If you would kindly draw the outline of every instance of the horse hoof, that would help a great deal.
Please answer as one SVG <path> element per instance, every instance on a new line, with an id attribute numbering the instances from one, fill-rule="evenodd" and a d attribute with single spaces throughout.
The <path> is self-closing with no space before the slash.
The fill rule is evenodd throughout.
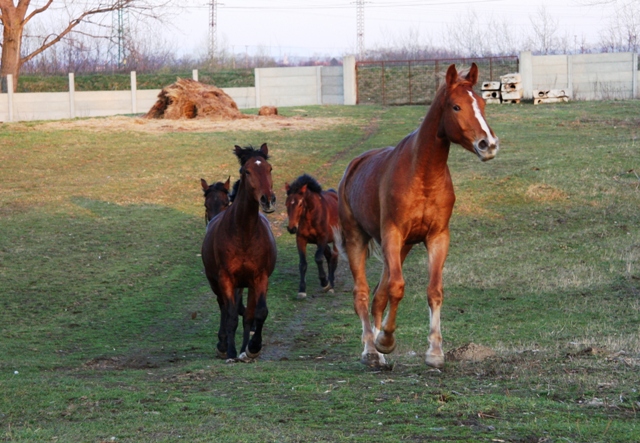
<path id="1" fill-rule="evenodd" d="M 377 336 L 374 343 L 376 348 L 380 353 L 384 354 L 388 354 L 394 351 L 396 347 L 396 342 L 394 336 L 391 334 L 388 335 L 381 331 Z"/>
<path id="2" fill-rule="evenodd" d="M 299 292 L 297 295 L 297 299 L 299 300 L 306 299 L 307 296 L 306 292 Z"/>
<path id="3" fill-rule="evenodd" d="M 233 358 L 229 358 L 224 361 L 228 364 L 235 363 L 238 361 L 237 359 Z"/>
<path id="4" fill-rule="evenodd" d="M 225 350 L 225 352 L 219 351 L 221 350 L 216 349 L 216 353 L 218 358 L 222 359 L 226 359 L 227 358 L 227 354 Z"/>
<path id="5" fill-rule="evenodd" d="M 238 361 L 246 363 L 250 363 L 253 362 L 255 357 L 252 357 L 250 353 L 248 352 L 243 352 L 239 355 L 238 360 Z"/>
<path id="6" fill-rule="evenodd" d="M 427 365 L 433 367 L 437 369 L 442 369 L 444 366 L 444 356 L 442 355 L 426 355 L 425 362 Z"/>
<path id="7" fill-rule="evenodd" d="M 331 284 L 329 284 L 324 287 L 321 289 L 325 292 L 329 292 L 333 293 L 334 292 L 333 290 L 333 286 L 332 288 Z"/>
<path id="8" fill-rule="evenodd" d="M 257 358 L 260 355 L 261 349 L 256 352 L 257 353 L 252 353 L 249 349 L 249 347 L 247 347 L 246 351 L 242 354 L 245 354 L 248 358 L 253 359 Z"/>
<path id="9" fill-rule="evenodd" d="M 361 364 L 369 367 L 375 369 L 379 369 L 387 366 L 386 360 L 382 354 L 376 353 L 363 353 L 360 360 Z"/>

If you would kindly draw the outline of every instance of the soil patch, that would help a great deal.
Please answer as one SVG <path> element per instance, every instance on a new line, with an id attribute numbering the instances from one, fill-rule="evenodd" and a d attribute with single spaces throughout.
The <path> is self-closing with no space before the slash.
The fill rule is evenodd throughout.
<path id="1" fill-rule="evenodd" d="M 477 362 L 486 360 L 487 358 L 494 357 L 496 354 L 494 350 L 490 348 L 472 343 L 468 343 L 456 349 L 447 352 L 444 360 L 457 361 L 472 361 Z"/>

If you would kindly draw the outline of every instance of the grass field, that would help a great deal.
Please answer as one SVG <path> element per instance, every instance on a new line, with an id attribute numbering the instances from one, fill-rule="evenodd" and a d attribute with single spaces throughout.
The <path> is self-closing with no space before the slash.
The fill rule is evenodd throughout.
<path id="1" fill-rule="evenodd" d="M 360 365 L 360 325 L 351 305 L 351 277 L 344 262 L 340 262 L 335 295 L 321 293 L 312 265 L 307 275 L 309 299 L 297 300 L 298 265 L 294 238 L 285 231 L 284 183 L 307 171 L 328 187 L 336 187 L 348 161 L 365 150 L 396 143 L 418 125 L 426 110 L 422 107 L 312 107 L 280 110 L 282 114 L 335 119 L 334 125 L 318 131 L 150 133 L 52 129 L 37 122 L 0 124 L 0 441 L 99 442 L 336 442 L 395 441 L 516 442 L 640 442 L 640 100 L 487 107 L 487 119 L 501 140 L 501 153 L 486 165 L 458 146 L 453 146 L 449 161 L 458 197 L 451 224 L 452 244 L 445 270 L 445 299 L 442 316 L 445 352 L 473 343 L 494 349 L 496 356 L 478 362 L 449 360 L 442 372 L 423 365 L 428 334 L 426 252 L 416 246 L 405 263 L 406 294 L 399 310 L 396 352 L 390 356 L 393 371 L 373 372 Z M 269 216 L 278 244 L 278 265 L 271 279 L 263 356 L 254 364 L 229 364 L 215 358 L 218 307 L 204 276 L 199 254 L 205 226 L 199 178 L 215 181 L 237 176 L 238 164 L 232 153 L 233 144 L 258 146 L 269 143 L 279 204 L 277 212 Z M 372 259 L 369 276 L 374 286 L 381 266 Z"/>

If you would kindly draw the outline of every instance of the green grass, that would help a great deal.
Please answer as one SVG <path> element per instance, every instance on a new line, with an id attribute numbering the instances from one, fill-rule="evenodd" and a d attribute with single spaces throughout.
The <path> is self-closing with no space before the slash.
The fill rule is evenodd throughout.
<path id="1" fill-rule="evenodd" d="M 77 74 L 74 79 L 76 91 L 131 90 L 131 79 L 129 73 L 114 73 L 112 74 Z M 254 72 L 250 69 L 239 69 L 231 71 L 220 71 L 210 72 L 199 70 L 198 75 L 198 81 L 220 87 L 241 87 L 254 86 Z M 50 75 L 20 75 L 17 92 L 67 92 L 69 88 L 68 76 Z M 178 72 L 163 72 L 151 74 L 138 73 L 136 77 L 137 89 L 160 89 L 175 82 L 177 78 L 192 78 L 192 71 L 180 71 Z"/>
<path id="2" fill-rule="evenodd" d="M 393 371 L 372 372 L 360 365 L 360 325 L 351 305 L 351 276 L 344 262 L 339 265 L 336 295 L 322 294 L 312 265 L 307 275 L 309 299 L 296 301 L 298 273 L 294 238 L 285 231 L 284 184 L 305 171 L 317 177 L 325 187 L 336 187 L 348 161 L 363 150 L 394 144 L 418 125 L 425 112 L 424 107 L 307 107 L 305 116 L 342 118 L 339 124 L 319 131 L 175 133 L 102 132 L 46 129 L 37 122 L 2 124 L 0 135 L 0 441 L 130 442 L 217 441 L 225 442 L 446 441 L 471 442 L 640 442 L 640 218 L 639 101 L 487 107 L 488 121 L 502 141 L 498 158 L 484 165 L 457 145 L 452 148 L 449 162 L 458 197 L 451 224 L 452 244 L 445 270 L 445 301 L 441 318 L 446 352 L 471 342 L 493 348 L 498 356 L 480 362 L 448 361 L 443 371 L 432 370 L 423 364 L 428 332 L 426 252 L 418 245 L 405 262 L 406 295 L 400 307 Z M 278 241 L 278 265 L 270 281 L 264 353 L 256 363 L 230 365 L 214 357 L 219 309 L 205 279 L 199 254 L 204 231 L 200 177 L 215 181 L 238 174 L 232 145 L 257 145 L 269 143 L 279 207 L 269 218 Z M 380 264 L 372 259 L 369 276 L 372 286 L 380 273 Z M 299 108 L 279 110 L 284 116 L 300 115 Z"/>

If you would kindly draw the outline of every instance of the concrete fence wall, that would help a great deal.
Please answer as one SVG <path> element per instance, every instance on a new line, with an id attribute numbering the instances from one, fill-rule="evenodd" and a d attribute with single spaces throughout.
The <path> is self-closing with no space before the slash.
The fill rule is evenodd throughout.
<path id="1" fill-rule="evenodd" d="M 564 89 L 570 91 L 570 98 L 578 100 L 595 100 L 640 98 L 640 92 L 638 86 L 638 80 L 640 76 L 638 69 L 638 55 L 634 53 L 616 53 L 534 56 L 529 52 L 523 52 L 520 56 L 520 72 L 522 76 L 524 91 L 524 98 L 533 98 L 533 90 L 558 89 Z"/>
<path id="2" fill-rule="evenodd" d="M 525 98 L 533 99 L 533 90 L 544 89 L 567 89 L 571 98 L 582 100 L 640 98 L 638 55 L 633 53 L 534 56 L 529 52 L 522 52 L 519 63 Z M 255 86 L 242 88 L 223 88 L 236 102 L 240 109 L 255 108 L 266 105 L 283 107 L 294 106 L 337 104 L 355 105 L 357 94 L 355 60 L 354 56 L 345 56 L 342 66 L 323 67 L 317 66 L 307 67 L 259 68 L 255 69 Z M 74 75 L 69 73 L 69 93 L 10 93 L 0 94 L 0 121 L 43 120 L 145 113 L 153 106 L 161 90 L 138 90 L 136 86 L 136 74 L 131 72 L 131 91 L 110 91 L 78 92 L 74 91 Z M 7 76 L 7 85 L 12 84 L 12 78 Z M 193 78 L 197 80 L 198 74 L 194 69 Z"/>

